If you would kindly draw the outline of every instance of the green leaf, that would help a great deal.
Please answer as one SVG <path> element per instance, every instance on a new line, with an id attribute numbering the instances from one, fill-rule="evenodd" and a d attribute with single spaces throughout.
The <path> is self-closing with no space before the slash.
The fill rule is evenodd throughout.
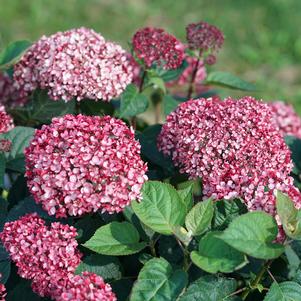
<path id="1" fill-rule="evenodd" d="M 187 230 L 191 232 L 193 236 L 198 236 L 202 234 L 210 226 L 212 218 L 213 218 L 214 210 L 213 202 L 210 198 L 208 200 L 200 202 L 194 206 L 191 210 L 187 215 L 185 221 L 185 223 Z"/>
<path id="2" fill-rule="evenodd" d="M 301 287 L 298 283 L 290 281 L 285 281 L 287 282 L 278 283 L 274 282 L 271 287 L 264 299 L 264 301 L 297 301 L 301 300 Z"/>
<path id="3" fill-rule="evenodd" d="M 172 266 L 163 258 L 155 258 L 148 261 L 141 270 L 135 283 L 130 296 L 130 301 L 159 301 L 176 300 L 187 284 L 188 280 L 187 274 L 182 270 L 173 270 Z"/>
<path id="4" fill-rule="evenodd" d="M 195 265 L 209 273 L 215 273 L 220 272 L 225 273 L 229 273 L 241 268 L 248 263 L 246 257 L 241 253 L 227 244 L 217 236 L 222 232 L 213 231 L 208 233 L 200 240 L 199 247 L 198 251 L 193 251 L 191 254 L 191 259 Z"/>
<path id="5" fill-rule="evenodd" d="M 5 70 L 13 66 L 19 59 L 27 49 L 31 46 L 31 42 L 24 40 L 20 40 L 22 41 L 17 41 L 9 44 L 6 48 L 1 51 L 0 56 L 0 69 Z"/>
<path id="6" fill-rule="evenodd" d="M 231 301 L 235 300 L 235 296 L 229 297 L 227 296 L 231 295 L 237 289 L 237 284 L 235 279 L 218 277 L 216 276 L 205 276 L 200 278 L 191 284 L 183 295 L 180 297 L 179 301 Z"/>
<path id="7" fill-rule="evenodd" d="M 161 125 L 154 125 L 147 127 L 143 132 L 137 135 L 138 140 L 140 141 L 141 147 L 141 151 L 142 155 L 146 157 L 150 162 L 159 166 L 165 171 L 171 174 L 174 172 L 174 167 L 172 162 L 171 159 L 163 155 L 163 153 L 158 150 L 157 145 L 157 138 L 159 134 L 161 131 Z"/>
<path id="8" fill-rule="evenodd" d="M 126 89 L 121 96 L 120 109 L 119 117 L 122 118 L 126 118 L 135 116 L 144 112 L 147 110 L 149 104 L 148 99 L 144 94 L 139 93 L 138 88 L 133 84 L 129 84 Z"/>
<path id="9" fill-rule="evenodd" d="M 162 68 L 159 68 L 157 67 L 156 71 L 159 77 L 160 76 L 165 82 L 169 82 L 178 79 L 185 69 L 187 68 L 188 64 L 186 60 L 183 60 L 183 61 L 180 67 L 176 69 L 172 69 L 166 70 Z"/>
<path id="10" fill-rule="evenodd" d="M 291 157 L 294 164 L 293 174 L 294 173 L 298 176 L 301 172 L 301 139 L 296 138 L 298 137 L 290 136 L 285 136 L 285 141 L 288 147 L 290 148 L 291 152 Z"/>
<path id="11" fill-rule="evenodd" d="M 245 205 L 239 199 L 235 199 L 233 200 L 222 200 L 215 202 L 215 210 L 213 219 L 212 224 L 213 229 L 220 230 L 224 230 L 234 219 L 242 214 L 247 213 L 248 211 Z"/>
<path id="12" fill-rule="evenodd" d="M 4 178 L 6 165 L 4 153 L 1 153 L 0 151 L 0 188 L 3 188 L 4 186 Z"/>
<path id="13" fill-rule="evenodd" d="M 10 151 L 5 153 L 4 154 L 6 161 L 6 167 L 15 171 L 23 172 L 25 171 L 24 162 L 24 150 L 28 145 L 34 134 L 34 130 L 33 128 L 17 126 L 10 131 L 6 133 L 0 135 L 0 139 L 6 139 L 11 141 L 12 145 Z"/>
<path id="14" fill-rule="evenodd" d="M 163 110 L 166 117 L 168 115 L 175 110 L 180 103 L 180 102 L 175 99 L 170 95 L 165 95 L 163 99 Z"/>
<path id="15" fill-rule="evenodd" d="M 82 245 L 98 254 L 117 256 L 133 254 L 138 252 L 147 246 L 145 242 L 139 242 L 139 234 L 135 227 L 131 223 L 125 222 L 113 222 L 99 228 L 91 238 L 86 242 Z"/>
<path id="16" fill-rule="evenodd" d="M 103 279 L 107 281 L 112 279 L 117 280 L 121 278 L 122 274 L 121 275 L 121 270 L 120 263 L 117 257 L 109 256 L 105 256 L 93 254 L 83 259 L 81 263 L 77 268 L 76 270 L 76 274 L 80 274 L 83 272 L 87 271 L 102 276 Z"/>
<path id="17" fill-rule="evenodd" d="M 11 265 L 10 260 L 3 260 L 5 261 L 0 261 L 0 272 L 2 275 L 2 279 L 0 276 L 0 283 L 1 283 L 5 284 L 7 281 L 10 275 L 11 267 Z"/>
<path id="18" fill-rule="evenodd" d="M 226 87 L 231 89 L 235 89 L 245 91 L 255 91 L 257 90 L 255 85 L 247 82 L 227 72 L 215 71 L 216 72 L 212 72 L 207 76 L 206 80 L 206 84 L 211 85 L 216 85 Z"/>
<path id="19" fill-rule="evenodd" d="M 298 211 L 289 197 L 285 194 L 280 191 L 277 191 L 276 198 L 276 206 L 277 212 L 279 216 L 284 230 L 287 235 L 291 238 L 296 240 L 300 240 L 301 238 L 301 217 L 298 213 Z"/>
<path id="20" fill-rule="evenodd" d="M 22 200 L 9 211 L 7 217 L 6 221 L 13 221 L 18 219 L 26 214 L 35 212 L 41 217 L 45 219 L 54 219 L 47 214 L 47 212 L 42 209 L 41 205 L 37 204 L 36 203 L 32 197 L 28 197 L 23 200 Z"/>
<path id="21" fill-rule="evenodd" d="M 290 279 L 296 276 L 296 274 L 301 262 L 298 256 L 294 250 L 291 246 L 292 245 L 286 245 L 285 248 L 285 253 L 288 261 L 289 275 L 289 279 Z"/>
<path id="22" fill-rule="evenodd" d="M 239 251 L 256 258 L 263 259 L 270 259 L 279 257 L 284 251 L 284 246 L 273 242 L 277 238 L 278 228 L 276 222 L 273 217 L 266 213 L 258 211 L 259 212 L 251 212 L 238 217 L 232 221 L 232 222 L 220 237 L 222 239 L 228 244 Z"/>
<path id="23" fill-rule="evenodd" d="M 159 89 L 164 93 L 166 93 L 166 89 L 164 81 L 162 78 L 156 76 L 152 76 L 148 79 L 148 83 L 153 85 L 155 87 L 153 88 Z"/>
<path id="24" fill-rule="evenodd" d="M 86 100 L 81 100 L 79 103 L 80 107 L 80 111 L 84 114 L 89 115 L 103 116 L 104 115 L 113 115 L 114 111 L 114 107 L 112 104 L 112 103 L 100 101 L 90 100 L 92 99 L 88 99 Z"/>
<path id="25" fill-rule="evenodd" d="M 173 227 L 183 225 L 186 213 L 186 207 L 174 187 L 168 184 L 156 181 L 148 181 L 143 185 L 142 192 L 142 200 L 139 204 L 137 201 L 132 202 L 132 207 L 135 213 L 143 223 L 155 231 L 162 234 L 169 235 L 173 233 Z"/>
<path id="26" fill-rule="evenodd" d="M 188 181 L 184 183 L 180 183 L 182 184 L 181 189 L 177 190 L 177 191 L 184 203 L 186 207 L 186 212 L 187 214 L 192 207 L 193 205 L 193 194 L 195 182 L 193 181 Z"/>
<path id="27" fill-rule="evenodd" d="M 10 291 L 9 291 L 7 296 L 7 300 L 12 301 L 39 301 L 46 300 L 41 298 L 38 295 L 33 292 L 29 281 L 26 281 L 22 280 Z"/>

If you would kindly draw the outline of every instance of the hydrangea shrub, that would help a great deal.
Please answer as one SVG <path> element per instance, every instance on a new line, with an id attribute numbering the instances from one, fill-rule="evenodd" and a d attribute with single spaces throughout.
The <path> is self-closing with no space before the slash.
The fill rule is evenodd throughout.
<path id="1" fill-rule="evenodd" d="M 225 39 L 222 31 L 215 26 L 203 21 L 186 25 L 187 41 L 182 41 L 162 28 L 145 27 L 134 33 L 128 50 L 108 40 L 93 29 L 79 28 L 44 36 L 34 42 L 16 41 L 0 52 L 0 300 L 113 301 L 142 301 L 301 300 L 301 191 L 301 119 L 288 102 L 257 99 L 251 94 L 257 87 L 229 73 L 213 70 Z M 217 88 L 227 89 L 228 97 L 220 99 Z M 241 97 L 231 97 L 231 89 L 241 90 Z"/>

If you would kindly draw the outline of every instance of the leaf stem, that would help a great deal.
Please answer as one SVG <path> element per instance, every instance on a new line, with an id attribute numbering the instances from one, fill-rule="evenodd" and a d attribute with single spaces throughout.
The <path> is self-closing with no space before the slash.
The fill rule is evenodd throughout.
<path id="1" fill-rule="evenodd" d="M 246 300 L 250 292 L 257 288 L 258 284 L 260 284 L 261 281 L 263 277 L 268 270 L 272 262 L 272 260 L 267 260 L 259 272 L 256 277 L 250 284 L 248 289 L 246 289 L 242 295 L 242 300 Z"/>
<path id="2" fill-rule="evenodd" d="M 194 85 L 196 77 L 200 62 L 202 53 L 202 50 L 200 50 L 199 53 L 199 55 L 193 71 L 189 85 L 187 97 L 187 99 L 190 99 L 194 90 Z"/>

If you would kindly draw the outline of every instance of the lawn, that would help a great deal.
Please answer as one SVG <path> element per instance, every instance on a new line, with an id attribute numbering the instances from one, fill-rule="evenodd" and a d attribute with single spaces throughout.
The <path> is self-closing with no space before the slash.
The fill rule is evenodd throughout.
<path id="1" fill-rule="evenodd" d="M 1 46 L 17 39 L 29 39 L 34 40 L 43 34 L 48 34 L 61 30 L 82 26 L 90 27 L 101 33 L 108 39 L 115 40 L 126 46 L 128 41 L 137 28 L 148 25 L 166 28 L 183 40 L 185 36 L 185 25 L 191 21 L 205 20 L 219 26 L 225 33 L 226 41 L 215 69 L 229 71 L 258 84 L 260 92 L 253 94 L 259 98 L 270 99 L 282 99 L 293 103 L 301 114 L 301 70 L 299 64 L 301 57 L 301 30 L 300 26 L 301 10 L 301 1 L 297 0 L 222 0 L 177 1 L 171 0 L 68 0 L 63 1 L 53 0 L 0 0 L 0 39 Z M 222 96 L 233 95 L 241 95 L 241 92 L 225 91 Z"/>

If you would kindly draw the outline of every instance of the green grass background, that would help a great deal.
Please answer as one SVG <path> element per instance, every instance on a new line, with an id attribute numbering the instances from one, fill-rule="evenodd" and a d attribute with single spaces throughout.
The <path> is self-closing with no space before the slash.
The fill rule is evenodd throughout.
<path id="1" fill-rule="evenodd" d="M 261 90 L 252 95 L 268 100 L 282 99 L 293 103 L 301 114 L 301 0 L 0 0 L 0 47 L 16 39 L 27 39 L 34 40 L 45 34 L 49 34 L 62 30 L 83 26 L 90 27 L 101 33 L 108 39 L 116 41 L 127 47 L 127 42 L 138 28 L 145 26 L 155 26 L 165 28 L 184 41 L 185 37 L 185 26 L 190 22 L 205 20 L 218 26 L 224 31 L 226 38 L 225 45 L 219 56 L 215 69 L 232 72 L 247 80 L 257 83 Z M 239 96 L 245 93 L 223 89 L 222 96 Z"/>

